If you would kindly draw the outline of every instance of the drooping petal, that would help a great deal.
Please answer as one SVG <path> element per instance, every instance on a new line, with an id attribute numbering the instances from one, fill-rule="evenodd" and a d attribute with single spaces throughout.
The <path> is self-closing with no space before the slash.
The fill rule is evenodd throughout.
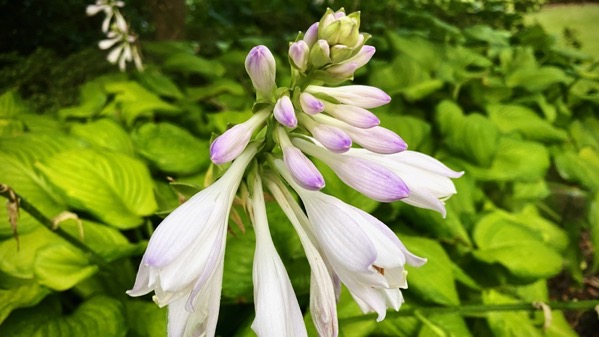
<path id="1" fill-rule="evenodd" d="M 339 102 L 345 104 L 352 105 L 367 109 L 381 106 L 390 102 L 391 98 L 383 91 L 375 87 L 360 85 L 351 85 L 339 87 L 327 87 L 314 85 L 310 85 L 304 90 L 310 93 L 315 94 L 321 93 L 334 98 Z"/>

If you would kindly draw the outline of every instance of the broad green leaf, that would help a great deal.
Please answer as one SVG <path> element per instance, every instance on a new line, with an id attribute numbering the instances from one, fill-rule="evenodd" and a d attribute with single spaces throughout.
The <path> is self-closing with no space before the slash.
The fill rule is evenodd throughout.
<path id="1" fill-rule="evenodd" d="M 567 76 L 562 69 L 550 66 L 544 66 L 539 68 L 527 67 L 520 67 L 509 73 L 506 77 L 506 84 L 510 87 L 522 87 L 532 92 L 543 91 L 553 84 L 559 83 L 568 84 L 573 80 Z"/>
<path id="2" fill-rule="evenodd" d="M 65 244 L 60 238 L 44 227 L 39 226 L 36 230 L 19 236 L 19 246 L 15 240 L 10 238 L 0 242 L 0 270 L 5 273 L 12 276 L 24 279 L 34 279 L 34 267 L 36 254 L 41 249 L 46 246 Z"/>
<path id="3" fill-rule="evenodd" d="M 464 29 L 464 34 L 469 38 L 489 43 L 491 45 L 505 46 L 509 46 L 509 41 L 511 34 L 507 31 L 501 30 L 497 30 L 487 25 L 474 25 Z"/>
<path id="4" fill-rule="evenodd" d="M 547 187 L 547 182 L 543 179 L 537 179 L 539 180 L 528 182 L 515 182 L 513 188 L 513 197 L 518 204 L 524 201 L 534 201 L 541 200 L 549 196 L 551 193 L 548 186 Z"/>
<path id="5" fill-rule="evenodd" d="M 520 133 L 528 139 L 542 141 L 563 141 L 567 139 L 567 135 L 565 131 L 556 128 L 547 121 L 538 116 L 534 111 L 526 107 L 518 105 L 513 105 L 494 104 L 486 106 L 491 120 L 502 132 L 507 133 L 515 131 Z"/>
<path id="6" fill-rule="evenodd" d="M 173 115 L 180 113 L 180 108 L 164 101 L 157 95 L 144 88 L 136 82 L 130 81 L 126 82 L 107 82 L 105 85 L 105 90 L 110 93 L 115 95 L 114 101 L 103 109 L 102 114 L 106 114 L 121 118 L 125 121 L 126 125 L 132 125 L 135 120 L 143 116 L 149 117 L 156 113 L 158 114 Z"/>
<path id="7" fill-rule="evenodd" d="M 437 314 L 429 315 L 426 317 L 430 323 L 441 329 L 446 332 L 450 332 L 450 336 L 456 336 L 465 337 L 472 336 L 465 321 L 463 317 L 458 314 L 453 314 Z M 418 332 L 418 337 L 438 337 L 438 336 L 429 325 L 423 325 L 423 326 L 419 333 Z"/>
<path id="8" fill-rule="evenodd" d="M 88 118 L 97 115 L 105 104 L 107 100 L 107 95 L 99 81 L 90 81 L 81 86 L 80 97 L 80 105 L 73 107 L 63 108 L 58 111 L 58 115 L 63 119 L 71 117 L 80 118 Z"/>
<path id="9" fill-rule="evenodd" d="M 34 281 L 21 281 L 22 283 L 17 287 L 5 289 L 0 289 L 0 325 L 12 311 L 19 308 L 34 306 L 50 293 L 50 290 L 40 285 Z"/>
<path id="10" fill-rule="evenodd" d="M 599 153 L 591 148 L 585 147 L 577 153 L 570 151 L 561 152 L 556 155 L 555 162 L 558 171 L 561 177 L 569 181 L 579 183 L 592 191 L 599 191 Z"/>
<path id="11" fill-rule="evenodd" d="M 155 303 L 149 302 L 144 302 L 137 300 L 130 300 L 125 302 L 126 315 L 127 319 L 127 323 L 129 330 L 139 337 L 165 337 L 167 329 L 167 312 L 166 308 L 159 308 Z"/>
<path id="12" fill-rule="evenodd" d="M 587 146 L 591 147 L 599 151 L 599 133 L 596 131 L 599 130 L 599 119 L 591 117 L 588 117 L 582 120 L 575 120 L 571 123 L 569 128 L 570 134 L 576 143 L 577 147 L 581 149 Z"/>
<path id="13" fill-rule="evenodd" d="M 16 90 L 8 90 L 0 96 L 0 118 L 11 118 L 15 117 L 20 114 L 26 112 L 27 107 L 21 99 L 18 94 Z"/>
<path id="14" fill-rule="evenodd" d="M 388 317 L 384 320 L 377 323 L 377 337 L 379 332 L 382 336 L 397 337 L 401 337 L 416 336 L 420 328 L 421 324 L 416 317 L 411 317 L 407 316 L 401 317 L 394 318 L 396 317 Z M 408 308 L 408 305 L 405 303 L 401 306 L 400 311 Z"/>
<path id="15" fill-rule="evenodd" d="M 100 152 L 88 149 L 83 150 L 74 150 L 62 152 L 36 165 L 53 184 L 64 194 L 69 205 L 76 209 L 87 211 L 99 219 L 117 228 L 126 229 L 139 226 L 143 221 L 142 217 L 150 215 L 158 208 L 153 195 L 152 179 L 146 167 L 140 162 L 128 156 L 118 153 Z"/>
<path id="16" fill-rule="evenodd" d="M 50 115 L 46 115 L 32 114 L 28 113 L 26 114 L 21 114 L 18 118 L 24 125 L 28 132 L 36 134 L 36 136 L 40 136 L 40 133 L 55 133 L 64 129 L 63 124 L 58 120 L 54 118 Z"/>
<path id="17" fill-rule="evenodd" d="M 340 298 L 337 305 L 337 311 L 339 322 L 339 336 L 361 337 L 370 335 L 372 331 L 376 329 L 378 323 L 376 321 L 374 317 L 370 320 L 365 320 L 344 322 L 344 319 L 350 319 L 354 317 L 359 317 L 364 315 L 348 290 L 343 286 L 341 290 Z"/>
<path id="18" fill-rule="evenodd" d="M 465 171 L 477 178 L 481 180 L 513 181 L 535 181 L 545 176 L 545 174 L 550 165 L 549 153 L 545 147 L 538 143 L 527 141 L 522 141 L 505 137 L 502 137 L 499 142 L 490 169 L 483 169 L 472 166 L 464 167 Z"/>
<path id="19" fill-rule="evenodd" d="M 510 215 L 500 211 L 496 211 L 484 217 L 477 223 L 473 234 L 473 238 L 479 249 L 472 253 L 476 258 L 487 263 L 499 263 L 506 267 L 514 277 L 526 281 L 535 280 L 541 278 L 548 278 L 558 273 L 562 267 L 562 257 L 550 244 L 562 246 L 562 242 L 545 239 L 544 235 L 549 234 L 539 227 L 535 228 L 536 224 L 532 225 L 528 223 L 524 224 L 514 220 Z"/>
<path id="20" fill-rule="evenodd" d="M 15 119 L 6 119 L 0 118 L 0 137 L 7 136 L 15 136 L 23 133 L 25 128 L 24 124 L 19 120 Z"/>
<path id="21" fill-rule="evenodd" d="M 150 71 L 146 70 L 137 74 L 141 83 L 149 89 L 153 91 L 161 96 L 169 97 L 177 99 L 181 99 L 184 97 L 182 93 L 174 82 L 170 78 L 159 72 L 155 71 Z"/>
<path id="22" fill-rule="evenodd" d="M 165 123 L 156 124 L 148 123 L 135 130 L 132 136 L 137 152 L 149 161 L 160 170 L 164 172 L 184 175 L 198 172 L 209 165 L 209 146 L 208 142 L 198 139 L 186 130 L 173 124 Z"/>
<path id="23" fill-rule="evenodd" d="M 52 289 L 59 291 L 63 291 L 69 289 L 81 281 L 97 272 L 98 267 L 90 264 L 87 258 L 78 250 L 66 245 L 63 244 L 59 245 L 52 245 L 43 247 L 36 252 L 34 263 L 34 274 L 39 283 Z"/>
<path id="24" fill-rule="evenodd" d="M 437 91 L 443 87 L 445 83 L 438 79 L 432 79 L 430 80 L 424 81 L 414 85 L 407 87 L 403 88 L 400 92 L 405 98 L 407 100 L 411 102 L 420 100 L 432 94 Z"/>
<path id="25" fill-rule="evenodd" d="M 244 87 L 238 82 L 225 78 L 217 79 L 210 83 L 209 85 L 201 87 L 187 87 L 186 93 L 190 100 L 196 101 L 200 101 L 208 99 L 213 97 L 218 96 L 224 93 L 228 93 L 240 96 L 246 94 Z"/>
<path id="26" fill-rule="evenodd" d="M 226 70 L 223 65 L 216 61 L 207 59 L 187 53 L 179 53 L 171 55 L 167 58 L 163 65 L 165 69 L 172 71 L 179 71 L 185 73 L 195 73 L 210 77 L 219 77 L 223 76 Z"/>
<path id="27" fill-rule="evenodd" d="M 403 36 L 389 30 L 386 35 L 393 49 L 403 54 L 419 64 L 422 67 L 428 71 L 434 70 L 442 61 L 443 56 L 440 50 L 439 46 L 419 36 Z"/>
<path id="28" fill-rule="evenodd" d="M 34 230 L 40 225 L 39 222 L 28 213 L 21 208 L 19 211 L 19 215 L 17 223 L 17 231 L 19 235 L 23 234 L 28 233 Z M 11 238 L 13 235 L 13 231 L 8 221 L 5 220 L 9 218 L 7 207 L 0 207 L 0 219 L 3 219 L 0 222 L 0 240 L 5 239 Z"/>
<path id="29" fill-rule="evenodd" d="M 249 111 L 222 111 L 224 112 L 208 114 L 206 116 L 208 119 L 209 123 L 213 130 L 216 130 L 221 133 L 227 130 L 229 126 L 242 123 L 249 119 L 253 114 Z"/>
<path id="30" fill-rule="evenodd" d="M 408 282 L 409 288 L 404 291 L 415 295 L 428 302 L 444 305 L 459 305 L 460 303 L 451 266 L 452 262 L 443 248 L 438 242 L 429 239 L 412 236 L 400 235 L 400 239 L 413 254 L 429 259 L 426 264 L 418 268 L 406 266 L 408 273 Z"/>
<path id="31" fill-rule="evenodd" d="M 98 295 L 83 302 L 71 315 L 61 315 L 57 303 L 50 307 L 43 302 L 41 307 L 32 308 L 18 313 L 14 318 L 10 317 L 8 326 L 3 326 L 3 332 L 12 337 L 58 337 L 69 336 L 92 337 L 125 337 L 127 332 L 123 306 L 118 300 L 106 296 Z"/>
<path id="32" fill-rule="evenodd" d="M 424 209 L 401 203 L 396 204 L 400 209 L 401 214 L 412 223 L 424 232 L 429 233 L 436 239 L 458 242 L 470 246 L 471 242 L 469 237 L 458 216 L 458 214 L 451 205 L 445 205 L 449 215 L 445 218 L 444 218 L 437 212 L 430 210 Z"/>
<path id="33" fill-rule="evenodd" d="M 128 135 L 122 127 L 111 119 L 103 118 L 93 122 L 82 124 L 73 124 L 71 127 L 71 134 L 83 140 L 89 144 L 123 153 L 129 155 L 133 155 L 134 151 L 132 142 Z"/>
<path id="34" fill-rule="evenodd" d="M 228 236 L 226 248 L 222 292 L 222 296 L 236 301 L 253 302 L 253 284 L 252 279 L 253 261 L 255 246 L 255 236 L 253 230 L 247 228 L 246 233 L 235 236 Z M 250 223 L 245 223 L 246 227 Z"/>
<path id="35" fill-rule="evenodd" d="M 527 312 L 519 311 L 512 312 L 490 312 L 486 313 L 487 321 L 490 328 L 496 337 L 519 337 L 523 336 L 532 337 L 542 337 L 543 335 L 532 323 Z M 497 304 L 517 303 L 517 301 L 494 290 L 489 290 L 482 293 L 483 303 L 488 305 Z"/>

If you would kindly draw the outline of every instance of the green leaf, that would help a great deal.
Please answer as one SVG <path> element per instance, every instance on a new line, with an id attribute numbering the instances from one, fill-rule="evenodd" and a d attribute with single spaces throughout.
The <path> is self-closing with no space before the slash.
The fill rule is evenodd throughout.
<path id="1" fill-rule="evenodd" d="M 138 153 L 149 161 L 160 170 L 168 173 L 181 174 L 189 174 L 198 172 L 209 165 L 209 146 L 208 142 L 198 139 L 186 130 L 173 124 L 165 123 L 152 124 L 148 123 L 135 130 L 132 136 L 134 142 Z"/>
<path id="2" fill-rule="evenodd" d="M 499 142 L 490 169 L 484 169 L 473 166 L 467 166 L 463 168 L 471 175 L 480 180 L 515 181 L 536 181 L 544 176 L 550 165 L 549 153 L 545 147 L 538 143 L 534 142 L 524 141 L 503 137 Z"/>
<path id="3" fill-rule="evenodd" d="M 573 80 L 567 76 L 562 69 L 550 66 L 543 66 L 538 68 L 528 67 L 520 67 L 509 73 L 506 77 L 506 83 L 508 87 L 522 87 L 532 92 L 543 91 L 553 84 L 560 83 L 568 84 Z"/>
<path id="4" fill-rule="evenodd" d="M 133 155 L 133 145 L 131 140 L 126 132 L 119 124 L 108 118 L 103 118 L 93 122 L 82 124 L 73 124 L 70 131 L 73 135 L 92 145 L 102 148 L 109 149 L 129 155 Z"/>
<path id="5" fill-rule="evenodd" d="M 180 108 L 164 101 L 157 95 L 144 88 L 136 82 L 129 81 L 127 82 L 109 82 L 105 84 L 105 90 L 110 93 L 115 95 L 114 101 L 103 109 L 102 114 L 112 115 L 116 117 L 122 117 L 127 125 L 132 125 L 135 120 L 143 116 L 149 117 L 156 113 L 162 113 L 166 115 L 172 115 L 180 113 Z"/>
<path id="6" fill-rule="evenodd" d="M 587 146 L 594 148 L 595 150 L 599 150 L 599 133 L 596 131 L 599 130 L 599 119 L 591 117 L 588 117 L 581 120 L 574 120 L 570 125 L 569 131 L 576 144 L 577 148 L 581 149 Z"/>
<path id="7" fill-rule="evenodd" d="M 592 191 L 599 191 L 599 153 L 591 148 L 585 147 L 577 153 L 571 151 L 561 152 L 556 155 L 555 161 L 557 169 L 561 177 L 569 181 L 579 183 Z"/>
<path id="8" fill-rule="evenodd" d="M 470 246 L 472 244 L 468 234 L 463 226 L 457 213 L 450 204 L 446 205 L 448 215 L 445 219 L 437 212 L 412 206 L 402 203 L 398 203 L 397 205 L 400 209 L 401 214 L 412 223 L 419 227 L 423 231 L 431 234 L 434 238 L 454 242 L 456 241 Z"/>
<path id="9" fill-rule="evenodd" d="M 562 257 L 556 250 L 545 243 L 544 237 L 538 237 L 546 234 L 547 232 L 530 226 L 529 222 L 525 225 L 513 220 L 510 215 L 500 211 L 496 211 L 484 217 L 477 223 L 473 234 L 473 238 L 479 249 L 473 252 L 474 257 L 487 263 L 499 263 L 506 267 L 512 275 L 521 280 L 530 281 L 542 278 L 548 278 L 560 272 L 562 268 Z M 553 239 L 548 242 L 554 243 Z"/>
<path id="10" fill-rule="evenodd" d="M 11 118 L 15 117 L 20 114 L 26 112 L 27 106 L 23 102 L 19 96 L 16 90 L 8 90 L 0 96 L 0 118 Z"/>
<path id="11" fill-rule="evenodd" d="M 451 333 L 443 336 L 456 336 L 465 337 L 472 336 L 464 319 L 461 315 L 457 314 L 433 314 L 426 317 L 430 324 L 431 324 L 445 332 Z M 418 335 L 418 337 L 437 337 L 439 336 L 433 329 L 430 325 L 423 324 L 423 326 Z"/>
<path id="12" fill-rule="evenodd" d="M 490 118 L 493 122 L 503 133 L 507 133 L 515 131 L 520 133 L 528 139 L 540 141 L 563 141 L 567 139 L 567 135 L 565 131 L 555 128 L 548 122 L 540 117 L 532 110 L 523 106 L 517 105 L 492 104 L 487 106 L 487 110 Z"/>
<path id="13" fill-rule="evenodd" d="M 444 305 L 459 305 L 460 301 L 455 284 L 455 280 L 451 266 L 452 262 L 443 248 L 438 242 L 429 239 L 411 236 L 401 235 L 401 240 L 412 253 L 421 257 L 427 258 L 428 262 L 423 266 L 418 268 L 407 266 L 409 289 L 404 291 L 415 295 L 428 302 Z"/>
<path id="14" fill-rule="evenodd" d="M 20 312 L 14 318 L 10 317 L 7 326 L 3 325 L 3 332 L 12 337 L 58 337 L 69 336 L 92 337 L 124 337 L 127 332 L 124 316 L 124 310 L 122 304 L 114 298 L 98 295 L 87 300 L 82 304 L 70 315 L 61 315 L 57 309 L 57 305 L 51 306 L 45 305 Z"/>
<path id="15" fill-rule="evenodd" d="M 99 81 L 90 81 L 81 86 L 80 97 L 80 105 L 73 107 L 63 108 L 58 111 L 58 115 L 63 119 L 71 117 L 80 118 L 88 118 L 97 115 L 105 105 L 107 100 L 107 95 Z"/>
<path id="16" fill-rule="evenodd" d="M 145 71 L 136 73 L 141 83 L 148 88 L 161 96 L 169 97 L 177 99 L 181 99 L 184 97 L 182 93 L 174 82 L 170 78 L 159 72 L 155 71 Z"/>
<path id="17" fill-rule="evenodd" d="M 119 153 L 100 152 L 86 149 L 87 150 L 74 150 L 62 152 L 36 165 L 65 196 L 68 204 L 74 208 L 87 211 L 108 224 L 123 229 L 133 228 L 141 225 L 143 216 L 151 215 L 157 208 L 153 193 L 152 179 L 147 169 L 140 161 Z"/>
<path id="18" fill-rule="evenodd" d="M 230 79 L 224 78 L 216 79 L 208 85 L 201 87 L 191 87 L 187 88 L 186 93 L 190 100 L 196 101 L 200 101 L 208 99 L 213 97 L 218 96 L 224 93 L 228 93 L 240 96 L 245 94 L 246 92 L 243 86 L 238 82 Z"/>
<path id="19" fill-rule="evenodd" d="M 212 60 L 208 60 L 195 55 L 192 55 L 188 53 L 176 53 L 167 58 L 163 65 L 166 70 L 175 71 L 179 71 L 185 73 L 195 73 L 209 77 L 219 77 L 223 76 L 226 70 L 223 65 L 216 61 Z"/>
<path id="20" fill-rule="evenodd" d="M 433 79 L 424 81 L 414 85 L 404 88 L 400 91 L 403 95 L 407 101 L 412 102 L 420 100 L 428 96 L 442 88 L 445 84 L 444 81 L 437 79 Z"/>
<path id="21" fill-rule="evenodd" d="M 34 306 L 50 293 L 50 290 L 41 286 L 36 282 L 32 281 L 19 281 L 22 283 L 16 287 L 7 289 L 0 289 L 0 325 L 13 310 L 24 307 Z"/>
<path id="22" fill-rule="evenodd" d="M 248 230 L 244 234 L 236 236 L 228 236 L 226 248 L 225 257 L 222 296 L 237 301 L 249 302 L 253 301 L 253 283 L 252 279 L 253 261 L 255 246 L 255 234 L 253 230 Z"/>
<path id="23" fill-rule="evenodd" d="M 34 263 L 34 274 L 39 283 L 52 289 L 62 291 L 69 289 L 81 281 L 99 271 L 97 266 L 90 265 L 88 259 L 78 250 L 66 245 L 52 245 L 43 247 L 37 251 Z"/>
<path id="24" fill-rule="evenodd" d="M 527 312 L 519 311 L 515 311 L 513 312 L 488 312 L 486 315 L 489 326 L 496 337 L 518 337 L 522 336 L 533 337 L 542 337 L 543 335 L 532 323 Z M 482 293 L 483 304 L 496 304 L 517 303 L 517 301 L 507 296 L 493 290 L 489 290 Z"/>
<path id="25" fill-rule="evenodd" d="M 370 320 L 363 320 L 346 324 L 344 323 L 344 319 L 350 319 L 354 317 L 360 317 L 364 315 L 348 290 L 343 286 L 342 286 L 340 298 L 337 304 L 337 313 L 339 321 L 339 336 L 369 336 L 372 332 L 377 327 L 377 323 L 374 318 Z"/>
<path id="26" fill-rule="evenodd" d="M 165 337 L 167 329 L 167 312 L 166 308 L 159 308 L 155 303 L 149 302 L 144 302 L 137 300 L 125 301 L 126 317 L 130 332 L 132 332 L 138 337 Z"/>
<path id="27" fill-rule="evenodd" d="M 27 279 L 34 279 L 34 268 L 36 253 L 45 246 L 60 244 L 64 244 L 64 241 L 44 227 L 40 227 L 33 231 L 19 236 L 19 247 L 15 239 L 11 238 L 0 242 L 0 270 L 7 274 L 18 278 Z"/>

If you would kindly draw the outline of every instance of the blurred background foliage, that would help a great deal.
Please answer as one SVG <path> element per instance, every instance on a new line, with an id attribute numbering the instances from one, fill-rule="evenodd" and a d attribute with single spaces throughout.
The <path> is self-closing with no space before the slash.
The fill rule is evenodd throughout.
<path id="1" fill-rule="evenodd" d="M 88 254 L 45 228 L 27 212 L 20 213 L 17 242 L 7 221 L 0 221 L 0 336 L 165 336 L 165 314 L 148 299 L 128 299 L 123 292 L 132 286 L 137 264 L 153 228 L 184 199 L 204 186 L 206 171 L 219 172 L 208 159 L 209 139 L 249 117 L 254 95 L 243 66 L 247 51 L 256 44 L 266 44 L 277 57 L 279 85 L 288 84 L 287 43 L 322 15 L 327 6 L 362 11 L 362 31 L 371 32 L 377 52 L 369 65 L 358 72 L 354 82 L 378 86 L 392 96 L 392 104 L 376 109 L 383 125 L 399 133 L 413 149 L 435 156 L 453 168 L 467 173 L 455 182 L 459 193 L 447 202 L 448 218 L 400 203 L 378 204 L 347 188 L 320 164 L 327 181 L 326 191 L 372 213 L 388 224 L 414 253 L 430 260 L 423 268 L 409 270 L 410 284 L 402 310 L 431 306 L 457 307 L 455 313 L 389 317 L 378 325 L 372 316 L 364 318 L 345 291 L 338 308 L 342 336 L 595 336 L 599 325 L 594 311 L 553 312 L 550 326 L 543 328 L 546 319 L 541 312 L 483 312 L 459 315 L 460 305 L 586 300 L 599 296 L 599 180 L 599 51 L 590 32 L 597 27 L 597 6 L 587 4 L 566 19 L 546 14 L 566 7 L 547 7 L 542 0 L 479 1 L 475 0 L 338 1 L 262 0 L 228 1 L 127 1 L 123 12 L 140 38 L 146 71 L 120 73 L 95 46 L 103 37 L 100 31 L 101 17 L 85 17 L 86 1 L 0 0 L 0 182 L 6 183 L 49 219 L 59 218 L 59 228 L 86 245 L 109 264 L 100 266 Z M 251 336 L 253 230 L 232 224 L 228 243 L 219 334 L 223 336 Z M 297 238 L 276 205 L 269 205 L 269 217 L 276 245 L 288 269 L 301 304 L 307 308 L 310 272 Z M 8 219 L 7 208 L 0 208 L 0 219 Z"/>

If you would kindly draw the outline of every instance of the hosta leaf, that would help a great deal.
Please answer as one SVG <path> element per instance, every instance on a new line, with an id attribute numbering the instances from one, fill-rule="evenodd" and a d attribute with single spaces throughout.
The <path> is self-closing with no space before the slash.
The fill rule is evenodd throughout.
<path id="1" fill-rule="evenodd" d="M 21 281 L 20 285 L 16 287 L 7 289 L 0 289 L 0 324 L 4 321 L 9 314 L 15 309 L 23 307 L 29 307 L 35 305 L 51 292 L 50 290 L 40 285 L 34 281 Z"/>
<path id="2" fill-rule="evenodd" d="M 60 245 L 52 245 L 41 248 L 36 253 L 34 264 L 34 274 L 39 283 L 52 289 L 62 291 L 69 289 L 81 281 L 97 272 L 98 266 L 90 265 L 87 258 L 78 250 L 67 245 L 62 244 Z"/>
<path id="3" fill-rule="evenodd" d="M 19 96 L 16 90 L 8 90 L 0 96 L 0 117 L 5 118 L 9 118 L 14 117 L 26 111 L 27 107 L 23 102 Z"/>
<path id="4" fill-rule="evenodd" d="M 140 80 L 140 82 L 148 88 L 161 96 L 171 97 L 177 99 L 181 99 L 184 97 L 182 93 L 176 85 L 170 78 L 159 72 L 153 71 L 144 71 L 137 74 Z"/>
<path id="5" fill-rule="evenodd" d="M 550 66 L 544 66 L 539 68 L 529 67 L 520 67 L 506 76 L 506 84 L 510 87 L 515 87 L 519 86 L 533 92 L 545 90 L 548 87 L 553 84 L 560 83 L 568 83 L 573 80 L 567 76 L 562 69 Z"/>
<path id="6" fill-rule="evenodd" d="M 96 146 L 124 153 L 124 154 L 133 155 L 133 145 L 131 139 L 122 127 L 111 119 L 104 118 L 93 122 L 82 124 L 72 124 L 70 133 L 82 139 L 88 143 Z"/>
<path id="7" fill-rule="evenodd" d="M 209 163 L 209 145 L 207 141 L 201 140 L 195 137 L 186 130 L 178 126 L 167 123 L 161 123 L 157 124 L 147 123 L 142 126 L 135 131 L 132 136 L 138 153 L 149 161 L 160 170 L 169 173 L 181 174 L 183 175 L 198 172 L 203 168 L 207 167 Z"/>
<path id="8" fill-rule="evenodd" d="M 518 337 L 522 336 L 533 337 L 541 337 L 544 335 L 533 324 L 527 312 L 521 311 L 516 311 L 512 312 L 490 312 L 486 314 L 488 325 L 496 337 Z M 483 303 L 488 305 L 499 304 L 513 303 L 517 301 L 507 296 L 493 290 L 489 290 L 483 293 Z"/>
<path id="9" fill-rule="evenodd" d="M 518 105 L 512 105 L 494 104 L 486 107 L 490 117 L 493 122 L 502 132 L 506 133 L 514 131 L 519 132 L 527 138 L 532 140 L 545 141 L 564 141 L 567 137 L 566 132 L 554 127 L 547 121 L 538 116 L 534 111 L 526 107 Z"/>
<path id="10" fill-rule="evenodd" d="M 100 152 L 86 149 L 84 150 L 74 150 L 62 152 L 37 165 L 37 166 L 57 188 L 63 192 L 69 205 L 75 208 L 90 212 L 99 219 L 115 227 L 124 229 L 136 227 L 142 223 L 142 217 L 150 215 L 158 208 L 153 195 L 153 186 L 151 177 L 146 167 L 136 159 L 118 153 Z"/>
<path id="11" fill-rule="evenodd" d="M 226 70 L 223 65 L 216 61 L 204 59 L 198 56 L 187 53 L 177 53 L 168 57 L 163 66 L 167 69 L 173 71 L 178 71 L 186 73 L 195 73 L 210 77 L 218 77 L 223 76 Z"/>
<path id="12" fill-rule="evenodd" d="M 134 332 L 135 336 L 144 337 L 165 337 L 167 329 L 167 312 L 166 308 L 159 308 L 155 303 L 149 302 L 144 302 L 136 300 L 125 301 L 125 307 L 127 315 L 127 321 L 130 331 Z"/>
<path id="13" fill-rule="evenodd" d="M 460 303 L 451 266 L 452 262 L 443 248 L 438 242 L 429 239 L 416 237 L 412 236 L 400 235 L 400 239 L 413 254 L 429 259 L 426 264 L 418 268 L 406 266 L 408 273 L 408 281 L 409 289 L 404 291 L 417 295 L 425 301 L 445 305 L 459 305 Z"/>

